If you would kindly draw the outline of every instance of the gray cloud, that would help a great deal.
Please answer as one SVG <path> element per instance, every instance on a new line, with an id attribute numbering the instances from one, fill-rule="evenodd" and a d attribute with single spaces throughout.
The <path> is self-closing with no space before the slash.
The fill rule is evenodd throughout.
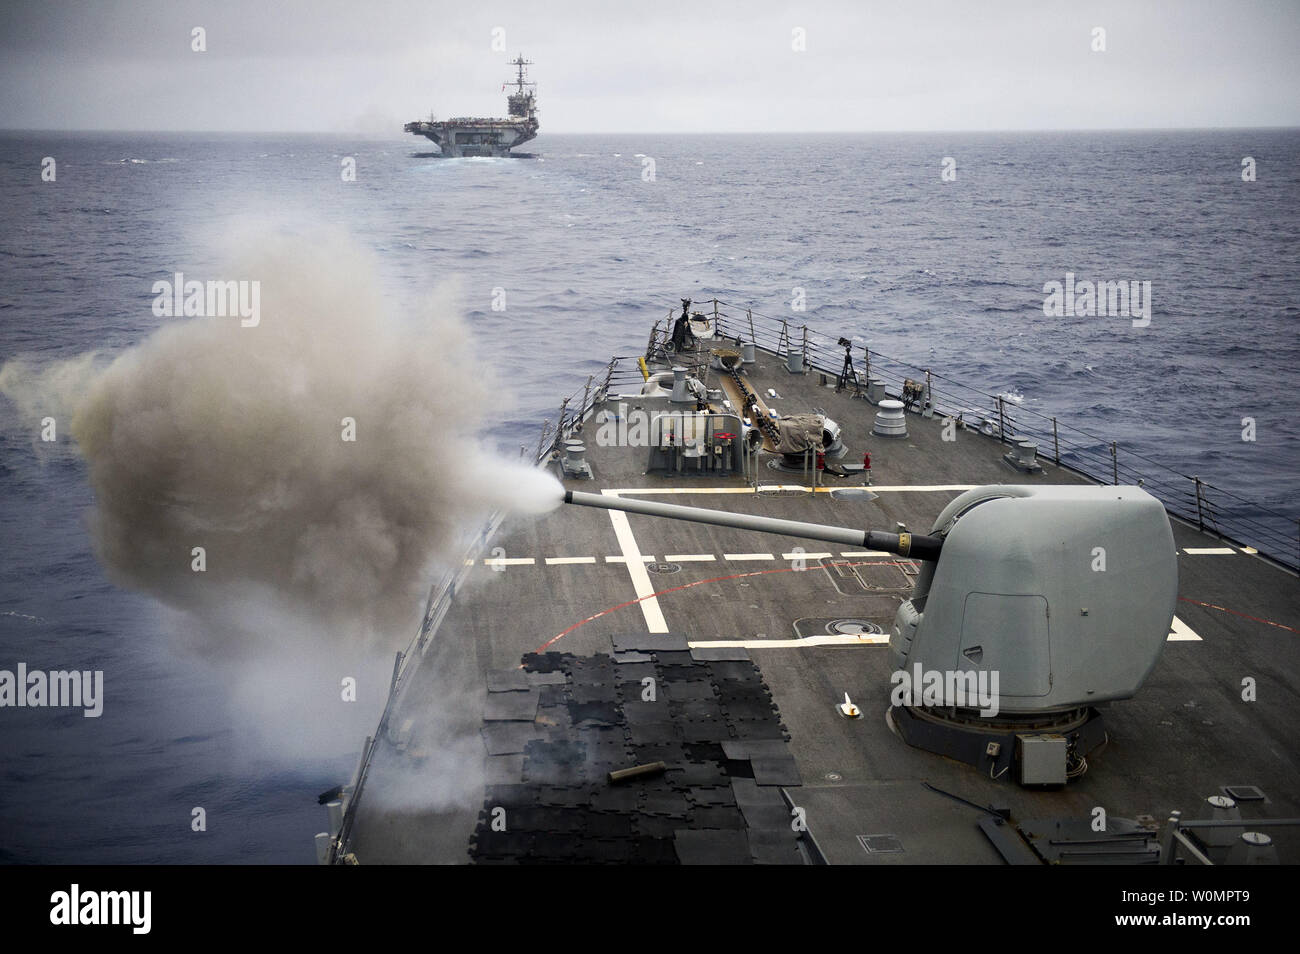
<path id="1" fill-rule="evenodd" d="M 1194 0 L 1177 4 L 960 3 L 865 4 L 854 0 L 816 4 L 756 3 L 716 6 L 670 0 L 646 4 L 389 2 L 367 6 L 328 0 L 315 2 L 37 4 L 5 7 L 0 14 L 0 124 L 7 128 L 314 131 L 376 130 L 435 110 L 442 116 L 500 114 L 507 57 L 521 50 L 535 60 L 545 132 L 1092 128 L 1300 124 L 1299 6 L 1286 0 Z M 197 25 L 207 30 L 207 53 L 190 51 L 190 30 Z M 1088 48 L 1094 26 L 1107 29 L 1106 53 Z M 504 27 L 508 54 L 491 50 L 492 28 Z M 791 30 L 807 30 L 807 52 L 791 50 Z"/>

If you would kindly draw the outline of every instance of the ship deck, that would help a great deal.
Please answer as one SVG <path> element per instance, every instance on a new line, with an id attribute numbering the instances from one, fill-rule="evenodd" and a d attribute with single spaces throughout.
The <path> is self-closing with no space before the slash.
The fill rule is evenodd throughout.
<path id="1" fill-rule="evenodd" d="M 908 560 L 810 541 L 579 507 L 562 507 L 541 517 L 508 519 L 475 556 L 424 656 L 407 679 L 387 734 L 376 746 L 348 846 L 361 863 L 470 862 L 472 839 L 496 786 L 519 781 L 525 756 L 516 751 L 489 755 L 480 737 L 490 680 L 518 667 L 528 652 L 608 658 L 617 645 L 663 633 L 684 637 L 698 659 L 711 644 L 746 650 L 771 693 L 802 783 L 780 786 L 804 813 L 814 849 L 801 857 L 845 864 L 1001 863 L 1003 858 L 978 825 L 988 806 L 1009 809 L 1012 821 L 1068 817 L 1088 822 L 1098 806 L 1112 817 L 1162 823 L 1177 809 L 1188 818 L 1207 817 L 1204 799 L 1231 786 L 1256 786 L 1263 799 L 1239 802 L 1243 819 L 1300 816 L 1300 756 L 1297 745 L 1300 593 L 1294 573 L 1174 519 L 1179 571 L 1178 631 L 1137 696 L 1102 707 L 1109 741 L 1088 759 L 1088 772 L 1060 789 L 1030 789 L 905 744 L 885 723 L 891 682 L 886 640 L 806 640 L 839 619 L 876 623 L 887 635 L 914 568 Z M 790 375 L 778 357 L 762 350 L 747 374 L 759 394 L 773 387 L 781 397 L 770 401 L 785 415 L 820 408 L 842 425 L 848 464 L 872 453 L 872 487 L 859 472 L 810 490 L 804 476 L 758 467 L 759 493 L 738 477 L 646 475 L 646 450 L 600 446 L 589 419 L 583 433 L 594 479 L 565 481 L 565 487 L 842 526 L 926 532 L 944 506 L 969 486 L 1000 483 L 1090 483 L 1085 477 L 1040 458 L 1042 474 L 1023 474 L 1002 460 L 1008 445 L 974 431 L 958 430 L 956 442 L 941 440 L 941 421 L 908 413 L 908 437 L 888 440 L 870 434 L 876 408 L 818 374 Z M 1300 830 L 1264 827 L 1286 861 L 1300 858 Z M 447 795 L 445 750 L 465 753 L 460 791 Z M 848 692 L 863 718 L 844 719 L 835 708 Z M 706 837 L 702 860 L 735 860 Z M 1242 701 L 1245 678 L 1257 685 L 1255 701 Z M 867 488 L 873 496 L 836 494 L 843 488 Z"/>

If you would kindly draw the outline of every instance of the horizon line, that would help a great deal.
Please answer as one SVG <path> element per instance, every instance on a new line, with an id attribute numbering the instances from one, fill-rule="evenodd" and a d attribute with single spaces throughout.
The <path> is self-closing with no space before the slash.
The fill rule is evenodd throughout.
<path id="1" fill-rule="evenodd" d="M 563 136 L 575 135 L 592 136 L 728 136 L 853 135 L 1044 133 L 1276 131 L 1300 130 L 1300 123 L 1294 124 L 1255 125 L 1031 127 L 968 128 L 793 130 L 736 130 L 714 131 L 688 130 L 571 130 L 538 134 L 538 138 L 544 135 Z M 189 135 L 271 135 L 354 136 L 378 139 L 387 138 L 387 133 L 368 131 L 332 129 L 308 130 L 219 129 L 149 129 L 108 127 L 74 128 L 0 126 L 0 133 L 57 133 L 61 134 L 98 133 Z"/>

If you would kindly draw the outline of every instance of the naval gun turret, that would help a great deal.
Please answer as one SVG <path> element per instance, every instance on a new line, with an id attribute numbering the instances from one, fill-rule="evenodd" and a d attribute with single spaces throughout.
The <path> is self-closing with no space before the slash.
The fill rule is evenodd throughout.
<path id="1" fill-rule="evenodd" d="M 1025 785 L 1063 784 L 1087 770 L 1086 756 L 1107 740 L 1096 705 L 1133 696 L 1153 669 L 1169 633 L 1177 598 L 1177 558 L 1168 516 L 1161 502 L 1137 486 L 994 485 L 963 492 L 940 513 L 929 534 L 889 533 L 567 491 L 567 503 L 825 541 L 889 553 L 922 561 L 913 592 L 898 610 L 888 644 L 893 673 L 889 725 L 909 744 L 968 762 L 998 777 L 1016 767 L 1015 779 Z"/>

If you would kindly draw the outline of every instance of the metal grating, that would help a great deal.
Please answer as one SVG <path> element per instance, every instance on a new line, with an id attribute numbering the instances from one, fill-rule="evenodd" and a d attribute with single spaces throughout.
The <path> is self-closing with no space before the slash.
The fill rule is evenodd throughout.
<path id="1" fill-rule="evenodd" d="M 895 835 L 858 835 L 858 840 L 865 851 L 871 854 L 884 853 L 899 853 L 904 851 L 901 840 Z"/>

